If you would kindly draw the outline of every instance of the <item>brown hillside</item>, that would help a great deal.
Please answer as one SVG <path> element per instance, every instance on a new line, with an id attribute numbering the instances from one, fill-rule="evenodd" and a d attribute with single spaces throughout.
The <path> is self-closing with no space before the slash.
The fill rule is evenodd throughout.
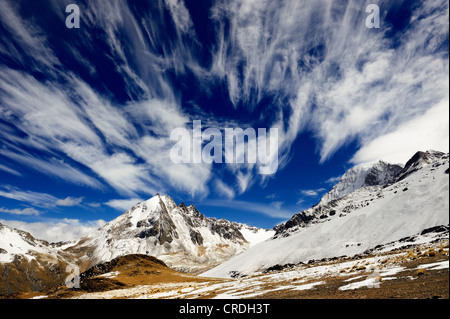
<path id="1" fill-rule="evenodd" d="M 152 256 L 137 254 L 118 257 L 109 262 L 99 264 L 87 270 L 80 275 L 80 289 L 69 289 L 63 285 L 47 293 L 49 298 L 68 298 L 89 292 L 97 292 L 134 287 L 141 285 L 148 285 L 166 283 L 193 282 L 199 282 L 206 280 L 193 275 L 189 275 L 172 270 L 162 261 Z M 27 294 L 19 297 L 25 298 L 29 297 Z"/>

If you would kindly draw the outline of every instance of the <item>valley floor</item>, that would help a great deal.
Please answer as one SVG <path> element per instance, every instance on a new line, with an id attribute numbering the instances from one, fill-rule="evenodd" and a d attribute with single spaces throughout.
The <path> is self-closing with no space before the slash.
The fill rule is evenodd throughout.
<path id="1" fill-rule="evenodd" d="M 119 271 L 103 274 L 92 279 L 105 283 L 97 292 L 95 284 L 87 290 L 70 291 L 61 288 L 45 293 L 32 293 L 17 295 L 18 298 L 52 299 L 56 298 L 99 299 L 129 298 L 136 299 L 301 299 L 428 299 L 449 298 L 449 239 L 432 243 L 412 246 L 387 252 L 381 252 L 363 256 L 337 258 L 332 260 L 314 261 L 307 264 L 289 265 L 266 273 L 234 279 L 216 279 L 183 274 L 163 269 L 145 274 L 136 272 L 132 280 Z"/>

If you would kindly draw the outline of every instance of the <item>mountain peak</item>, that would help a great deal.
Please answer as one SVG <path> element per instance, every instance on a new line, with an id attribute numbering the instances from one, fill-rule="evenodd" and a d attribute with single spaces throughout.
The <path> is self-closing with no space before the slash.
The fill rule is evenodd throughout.
<path id="1" fill-rule="evenodd" d="M 385 162 L 380 160 L 380 161 L 373 165 L 368 172 L 365 178 L 363 186 L 369 186 L 384 185 L 388 184 L 393 181 L 403 168 L 403 166 L 398 164 L 393 164 Z"/>
<path id="2" fill-rule="evenodd" d="M 244 226 L 225 220 L 218 220 L 206 217 L 198 211 L 194 205 L 187 206 L 183 203 L 177 204 L 171 197 L 166 195 L 157 194 L 151 198 L 136 205 L 128 211 L 107 224 L 74 249 L 78 250 L 91 249 L 93 258 L 90 262 L 97 263 L 105 262 L 122 255 L 129 254 L 139 254 L 152 255 L 163 260 L 173 267 L 179 270 L 192 272 L 215 265 L 247 249 L 254 241 L 268 238 L 272 234 L 261 229 L 247 231 L 248 226 Z M 251 235 L 249 240 L 242 234 L 241 230 Z"/>
<path id="3" fill-rule="evenodd" d="M 398 174 L 397 181 L 403 180 L 405 178 L 410 175 L 410 174 L 419 170 L 425 166 L 430 164 L 435 161 L 443 159 L 448 159 L 448 153 L 444 153 L 439 151 L 431 150 L 424 151 L 419 151 L 414 154 L 411 158 L 405 165 L 402 171 Z"/>
<path id="4" fill-rule="evenodd" d="M 385 185 L 394 180 L 394 179 L 403 168 L 400 164 L 391 164 L 381 160 L 375 163 L 357 165 L 347 170 L 338 183 L 326 194 L 322 198 L 320 202 L 322 204 L 338 199 L 362 187 L 367 186 Z"/>

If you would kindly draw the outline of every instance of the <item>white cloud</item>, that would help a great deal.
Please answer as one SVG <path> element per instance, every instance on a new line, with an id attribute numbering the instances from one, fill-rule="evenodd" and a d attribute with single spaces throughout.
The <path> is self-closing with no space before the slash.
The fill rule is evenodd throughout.
<path id="1" fill-rule="evenodd" d="M 175 165 L 170 162 L 169 154 L 172 143 L 169 139 L 171 129 L 178 126 L 184 127 L 188 120 L 172 102 L 166 102 L 154 99 L 143 102 L 131 103 L 126 108 L 130 113 L 120 111 L 78 79 L 68 78 L 79 98 L 76 104 L 68 98 L 74 92 L 52 85 L 45 86 L 33 78 L 15 71 L 8 70 L 4 73 L 5 79 L 4 87 L 11 95 L 3 100 L 4 116 L 11 121 L 10 114 L 15 114 L 20 120 L 13 123 L 28 134 L 31 138 L 18 140 L 12 132 L 1 132 L 5 140 L 35 148 L 50 154 L 50 159 L 37 158 L 26 153 L 21 149 L 11 145 L 7 148 L 0 149 L 0 154 L 42 172 L 62 178 L 73 183 L 86 185 L 97 188 L 102 188 L 101 184 L 94 178 L 65 163 L 55 152 L 55 149 L 71 159 L 88 167 L 121 194 L 133 196 L 138 192 L 150 194 L 163 191 L 167 187 L 183 190 L 192 195 L 203 196 L 209 192 L 206 185 L 210 177 L 210 165 Z M 143 128 L 151 128 L 151 132 L 145 132 L 148 136 L 139 137 L 131 121 L 127 117 L 133 118 Z M 105 138 L 106 144 L 102 143 L 101 136 Z M 107 149 L 118 149 L 114 153 Z M 142 158 L 144 163 L 136 164 Z M 38 104 L 31 101 L 40 100 Z"/>
<path id="2" fill-rule="evenodd" d="M 0 20 L 14 36 L 9 39 L 5 38 L 0 45 L 0 51 L 7 53 L 16 61 L 25 66 L 41 69 L 51 70 L 55 65 L 59 64 L 58 60 L 54 55 L 52 51 L 47 44 L 47 40 L 41 31 L 36 27 L 34 23 L 30 21 L 26 21 L 19 17 L 15 8 L 16 4 L 12 5 L 9 1 L 1 0 L 0 3 L 2 9 L 0 12 Z M 16 50 L 19 48 L 27 55 L 28 60 L 23 59 L 23 55 Z M 34 63 L 31 66 L 29 62 L 30 57 Z"/>
<path id="3" fill-rule="evenodd" d="M 233 209 L 239 208 L 237 209 L 244 211 L 248 211 L 260 214 L 267 216 L 271 218 L 280 219 L 286 219 L 292 217 L 293 213 L 290 211 L 281 208 L 281 204 L 280 207 L 273 206 L 262 203 L 258 203 L 238 200 L 208 200 L 201 203 L 203 206 L 221 207 Z"/>
<path id="4" fill-rule="evenodd" d="M 31 191 L 24 191 L 12 186 L 5 185 L 0 187 L 0 197 L 3 197 L 27 203 L 35 206 L 47 208 L 52 208 L 58 206 L 63 206 L 67 207 L 74 206 L 81 204 L 83 198 L 66 197 L 65 199 L 60 199 L 52 195 L 44 193 Z M 30 210 L 26 212 L 37 212 Z M 19 212 L 19 210 L 16 211 Z"/>
<path id="5" fill-rule="evenodd" d="M 0 212 L 3 213 L 11 214 L 16 215 L 34 216 L 38 216 L 42 214 L 43 213 L 33 208 L 16 209 L 12 209 L 0 208 Z"/>
<path id="6" fill-rule="evenodd" d="M 7 225 L 11 227 L 29 232 L 34 237 L 38 239 L 42 239 L 50 242 L 69 241 L 81 238 L 87 235 L 91 234 L 106 223 L 104 220 L 83 221 L 76 219 L 65 219 L 44 221 L 42 222 L 28 222 L 9 220 L 0 220 L 0 223 Z"/>
<path id="7" fill-rule="evenodd" d="M 264 197 L 267 199 L 278 199 L 279 197 L 279 195 L 275 193 L 271 194 L 268 195 Z"/>
<path id="8" fill-rule="evenodd" d="M 176 25 L 177 29 L 184 33 L 192 32 L 193 24 L 191 20 L 189 12 L 186 8 L 183 0 L 165 0 L 165 5 L 169 8 L 173 21 Z"/>
<path id="9" fill-rule="evenodd" d="M 305 0 L 268 1 L 217 1 L 209 13 L 215 25 L 216 46 L 211 49 L 212 65 L 206 69 L 198 58 L 199 45 L 188 9 L 182 0 L 165 0 L 138 18 L 126 2 L 118 0 L 91 2 L 82 10 L 86 27 L 95 27 L 109 49 L 105 56 L 116 61 L 116 71 L 121 75 L 132 102 L 119 106 L 111 96 L 100 94 L 70 71 L 53 67 L 61 64 L 50 47 L 43 31 L 30 21 L 20 17 L 18 7 L 10 1 L 0 0 L 3 8 L 0 18 L 10 36 L 0 44 L 0 52 L 22 65 L 28 58 L 33 63 L 30 68 L 49 71 L 44 82 L 33 76 L 4 66 L 0 68 L 0 90 L 8 93 L 0 96 L 0 117 L 28 136 L 20 138 L 10 130 L 0 130 L 3 145 L 0 155 L 37 171 L 77 184 L 101 189 L 108 185 L 124 196 L 134 197 L 173 189 L 202 198 L 209 193 L 208 185 L 213 185 L 218 192 L 232 199 L 235 190 L 218 182 L 209 183 L 215 176 L 210 165 L 175 165 L 169 161 L 170 131 L 176 127 L 186 127 L 190 121 L 190 115 L 183 113 L 177 88 L 166 75 L 167 69 L 180 76 L 189 68 L 201 86 L 208 88 L 210 83 L 223 82 L 235 107 L 244 107 L 251 112 L 264 97 L 273 97 L 270 111 L 257 114 L 270 126 L 279 128 L 279 171 L 291 160 L 291 147 L 299 134 L 308 130 L 315 136 L 322 162 L 329 159 L 338 149 L 352 141 L 358 141 L 362 147 L 353 160 L 358 162 L 386 155 L 380 144 L 387 144 L 386 150 L 396 151 L 394 144 L 404 143 L 405 153 L 414 148 L 436 148 L 448 141 L 448 132 L 442 129 L 446 123 L 432 116 L 422 116 L 448 96 L 448 54 L 442 54 L 438 48 L 448 40 L 448 2 L 444 0 L 431 0 L 420 3 L 414 11 L 409 28 L 393 40 L 386 36 L 392 30 L 386 22 L 381 29 L 370 30 L 365 27 L 365 4 L 359 1 Z M 256 167 L 227 165 L 227 169 L 236 177 L 236 191 L 242 193 L 266 177 L 257 176 Z M 429 139 L 409 139 L 407 124 L 417 120 Z M 96 53 L 97 49 L 91 35 L 80 29 L 77 34 L 83 38 L 83 49 Z M 167 19 L 159 19 L 166 14 L 170 15 L 178 38 L 167 40 Z M 78 48 L 68 43 L 67 48 L 75 58 L 83 56 Z M 394 4 L 389 1 L 378 1 L 386 13 Z M 95 67 L 82 58 L 81 63 L 95 74 Z M 46 155 L 39 158 L 27 151 L 31 149 Z M 14 174 L 9 167 L 2 165 L 0 169 Z M 81 172 L 80 165 L 89 168 Z"/>
<path id="10" fill-rule="evenodd" d="M 0 196 L 3 197 L 13 199 L 19 201 L 25 202 L 35 206 L 42 207 L 49 207 L 54 205 L 58 199 L 53 196 L 48 194 L 30 191 L 22 191 L 14 187 L 8 186 L 2 186 L 0 190 Z"/>
<path id="11" fill-rule="evenodd" d="M 340 175 L 341 176 L 332 177 L 326 180 L 324 183 L 328 184 L 332 184 L 333 185 L 340 181 L 340 180 L 342 176 Z"/>
<path id="12" fill-rule="evenodd" d="M 317 141 L 322 163 L 327 160 L 341 147 L 354 140 L 359 141 L 363 147 L 376 138 L 392 131 L 435 106 L 438 101 L 448 96 L 448 53 L 435 51 L 448 40 L 448 2 L 444 0 L 421 2 L 414 11 L 409 28 L 392 38 L 386 35 L 393 30 L 384 15 L 382 28 L 373 31 L 365 27 L 365 3 L 358 1 L 341 2 L 321 0 L 317 1 L 218 1 L 212 10 L 212 17 L 217 21 L 216 36 L 218 45 L 214 53 L 212 73 L 228 82 L 229 95 L 234 104 L 252 107 L 265 95 L 275 94 L 279 97 L 286 97 L 291 106 L 287 109 L 280 103 L 280 113 L 271 112 L 275 123 L 280 127 L 280 154 L 287 153 L 298 134 L 307 130 L 312 131 Z M 382 0 L 379 4 L 385 14 L 397 4 Z M 434 129 L 433 122 L 428 122 L 429 132 Z M 224 17 L 230 20 L 227 28 L 223 21 Z M 437 127 L 432 136 L 441 135 Z"/>
<path id="13" fill-rule="evenodd" d="M 319 189 L 301 190 L 300 193 L 301 195 L 309 197 L 314 197 L 318 196 L 318 195 L 327 190 L 324 188 L 319 188 Z"/>
<path id="14" fill-rule="evenodd" d="M 4 170 L 2 171 L 9 173 L 13 175 L 20 176 L 21 176 L 23 175 L 19 172 L 4 165 L 0 164 L 0 170 Z"/>
<path id="15" fill-rule="evenodd" d="M 130 199 L 119 199 L 111 200 L 105 203 L 104 204 L 113 208 L 114 208 L 123 212 L 127 211 L 137 204 L 138 203 L 144 201 L 138 198 L 132 198 Z"/>
<path id="16" fill-rule="evenodd" d="M 97 208 L 101 206 L 101 205 L 100 203 L 92 202 L 91 203 L 87 203 L 85 204 L 91 207 L 96 208 Z"/>
<path id="17" fill-rule="evenodd" d="M 14 151 L 4 148 L 0 150 L 0 154 L 11 159 L 11 160 L 21 164 L 25 167 L 32 169 L 38 172 L 47 174 L 49 176 L 56 177 L 67 182 L 77 185 L 85 185 L 97 189 L 101 189 L 105 188 L 98 180 L 90 176 L 78 169 L 71 166 L 62 159 L 52 158 L 38 158 L 26 153 L 21 150 L 14 149 Z"/>
<path id="18" fill-rule="evenodd" d="M 274 201 L 276 202 L 271 202 L 270 205 L 279 210 L 281 209 L 281 206 L 285 203 L 280 201 Z"/>
<path id="19" fill-rule="evenodd" d="M 355 164 L 360 164 L 375 161 L 380 159 L 392 163 L 405 163 L 418 151 L 425 151 L 431 149 L 445 152 L 449 152 L 449 100 L 444 100 L 434 106 L 423 114 L 395 128 L 394 131 L 378 137 L 371 141 L 366 143 L 354 156 L 351 161 Z"/>
<path id="20" fill-rule="evenodd" d="M 317 191 L 313 190 L 304 190 L 300 192 L 303 193 L 301 194 L 307 196 L 311 196 L 313 197 L 318 195 Z"/>
<path id="21" fill-rule="evenodd" d="M 83 197 L 77 198 L 72 197 L 68 197 L 66 198 L 57 200 L 55 204 L 57 206 L 63 206 L 68 207 L 80 205 L 83 200 Z"/>
<path id="22" fill-rule="evenodd" d="M 227 198 L 227 199 L 231 199 L 235 197 L 235 191 L 230 187 L 219 179 L 216 179 L 214 182 L 215 187 L 218 194 Z"/>
<path id="23" fill-rule="evenodd" d="M 124 1 L 110 1 L 86 6 L 83 10 L 86 25 L 101 27 L 105 33 L 104 39 L 110 47 L 117 65 L 117 71 L 122 75 L 131 97 L 146 93 L 145 97 L 123 105 L 116 105 L 110 101 L 110 96 L 102 96 L 70 71 L 53 70 L 47 81 L 41 82 L 31 75 L 3 67 L 0 71 L 0 89 L 8 93 L 0 98 L 0 117 L 27 134 L 26 138 L 17 138 L 17 132 L 1 131 L 0 135 L 7 147 L 0 149 L 0 154 L 14 161 L 43 173 L 57 177 L 73 183 L 104 189 L 99 178 L 122 195 L 135 196 L 139 193 L 151 194 L 164 191 L 168 188 L 185 191 L 193 196 L 205 196 L 208 192 L 207 183 L 210 177 L 210 167 L 206 165 L 176 166 L 170 164 L 168 156 L 171 145 L 169 139 L 170 131 L 175 127 L 183 127 L 190 121 L 182 112 L 171 83 L 162 74 L 162 68 L 168 67 L 182 71 L 181 61 L 191 65 L 194 69 L 198 69 L 188 57 L 188 46 L 181 40 L 163 56 L 154 54 L 147 40 L 154 44 L 165 38 L 164 28 L 149 28 L 148 23 L 152 23 L 152 19 L 137 19 Z M 37 25 L 32 30 L 15 25 L 25 36 L 16 39 L 24 44 L 25 51 L 40 58 L 53 53 L 43 38 L 36 37 L 32 39 L 31 34 L 42 32 Z M 167 1 L 167 7 L 180 34 L 188 32 L 192 24 L 182 1 Z M 84 165 L 92 171 L 85 174 L 68 162 Z M 32 51 L 28 44 L 32 40 L 38 42 L 34 47 L 45 47 L 46 51 Z M 38 158 L 24 149 L 36 149 L 47 156 Z M 13 18 L 18 20 L 18 12 L 9 7 Z M 73 50 L 74 57 L 80 56 L 77 47 L 68 47 Z M 131 52 L 142 52 L 138 55 L 128 54 Z M 93 44 L 87 41 L 87 47 Z"/>

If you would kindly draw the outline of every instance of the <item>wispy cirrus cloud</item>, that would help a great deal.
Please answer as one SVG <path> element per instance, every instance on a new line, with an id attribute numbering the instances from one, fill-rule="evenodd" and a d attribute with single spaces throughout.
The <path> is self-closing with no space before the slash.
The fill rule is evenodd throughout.
<path id="1" fill-rule="evenodd" d="M 19 176 L 23 175 L 21 173 L 7 166 L 0 164 L 0 170 L 1 170 L 8 173 L 14 175 Z"/>
<path id="2" fill-rule="evenodd" d="M 428 112 L 448 98 L 448 35 L 448 1 L 434 0 L 417 3 L 404 29 L 391 25 L 388 16 L 390 12 L 404 5 L 404 1 L 378 1 L 383 13 L 381 29 L 366 29 L 365 22 L 367 1 L 296 0 L 272 1 L 265 0 L 253 1 L 223 0 L 213 2 L 209 14 L 212 42 L 204 45 L 196 33 L 195 24 L 183 0 L 167 0 L 142 3 L 146 10 L 141 10 L 125 1 L 91 1 L 82 5 L 83 28 L 74 32 L 64 46 L 65 52 L 88 72 L 88 77 L 71 65 L 66 65 L 50 44 L 45 29 L 20 15 L 20 4 L 1 0 L 0 22 L 6 35 L 0 43 L 0 53 L 5 60 L 14 62 L 22 67 L 1 66 L 0 74 L 0 118 L 14 126 L 17 131 L 0 130 L 2 145 L 0 155 L 8 160 L 69 182 L 99 189 L 110 187 L 121 195 L 134 198 L 171 189 L 202 198 L 208 195 L 211 187 L 228 199 L 246 192 L 254 185 L 263 185 L 268 177 L 259 176 L 256 165 L 226 165 L 227 171 L 235 178 L 235 183 L 224 183 L 211 165 L 174 165 L 169 158 L 171 129 L 186 126 L 195 116 L 210 117 L 204 120 L 214 124 L 214 114 L 198 113 L 183 104 L 182 88 L 186 81 L 195 83 L 206 92 L 212 92 L 213 86 L 224 87 L 235 110 L 242 109 L 249 113 L 258 110 L 253 123 L 239 123 L 232 119 L 216 120 L 219 128 L 226 126 L 254 125 L 257 121 L 279 129 L 278 153 L 280 170 L 291 161 L 291 148 L 300 133 L 309 132 L 314 136 L 322 162 L 330 159 L 337 150 L 353 140 L 361 145 L 354 161 L 380 157 L 384 151 L 379 147 L 382 137 L 394 136 L 403 141 L 406 123 L 420 123 L 430 129 L 431 144 L 442 145 L 446 138 L 445 121 L 434 127 Z M 117 83 L 109 87 L 98 74 L 109 68 Z M 60 10 L 66 1 L 53 1 L 56 16 L 65 19 Z M 411 142 L 406 152 L 423 144 Z M 268 106 L 259 109 L 263 100 Z M 104 51 L 97 52 L 100 44 Z"/>
<path id="3" fill-rule="evenodd" d="M 60 199 L 52 195 L 44 193 L 31 191 L 27 191 L 21 190 L 16 187 L 5 185 L 0 186 L 0 197 L 12 199 L 17 201 L 24 202 L 31 205 L 44 208 L 53 208 L 59 206 L 63 206 L 68 207 L 80 205 L 84 198 L 77 198 L 68 196 L 64 199 Z"/>
<path id="4" fill-rule="evenodd" d="M 342 176 L 334 176 L 336 177 L 332 177 L 328 179 L 325 181 L 324 182 L 324 183 L 333 185 L 340 181 L 340 180 Z"/>
<path id="5" fill-rule="evenodd" d="M 35 206 L 42 207 L 48 207 L 54 205 L 58 199 L 55 197 L 49 194 L 42 193 L 30 191 L 21 191 L 15 187 L 7 186 L 3 186 L 0 190 L 0 196 L 3 197 L 19 201 L 28 203 Z"/>
<path id="6" fill-rule="evenodd" d="M 273 199 L 271 200 L 278 199 L 280 196 L 276 193 L 272 193 L 274 194 L 270 194 L 264 197 L 267 199 Z"/>
<path id="7" fill-rule="evenodd" d="M 265 96 L 275 96 L 274 102 L 287 101 L 279 104 L 279 111 L 273 120 L 281 129 L 280 153 L 288 151 L 298 134 L 306 130 L 312 131 L 318 142 L 318 149 L 322 162 L 330 158 L 336 150 L 352 140 L 360 141 L 362 148 L 381 135 L 396 131 L 402 123 L 423 117 L 425 112 L 448 95 L 448 50 L 444 49 L 448 36 L 448 1 L 436 0 L 418 3 L 408 23 L 409 27 L 392 36 L 395 27 L 389 23 L 388 14 L 407 4 L 402 1 L 378 1 L 382 11 L 382 27 L 378 29 L 367 29 L 364 22 L 366 17 L 365 8 L 369 2 L 353 1 L 322 1 L 218 1 L 212 10 L 216 25 L 217 48 L 213 53 L 212 71 L 227 82 L 229 95 L 235 106 L 243 105 L 252 107 Z M 432 135 L 438 140 L 443 136 Z"/>
<path id="8" fill-rule="evenodd" d="M 51 70 L 60 62 L 49 47 L 45 33 L 31 21 L 23 19 L 17 12 L 18 3 L 14 2 L 1 0 L 0 3 L 2 9 L 0 13 L 0 21 L 3 25 L 13 36 L 2 38 L 2 42 L 0 45 L 0 52 L 4 53 L 10 58 L 23 66 L 31 67 L 36 70 L 46 69 Z"/>
<path id="9" fill-rule="evenodd" d="M 245 211 L 250 211 L 258 214 L 262 214 L 268 217 L 276 219 L 286 219 L 292 217 L 292 211 L 285 209 L 281 207 L 283 203 L 277 202 L 273 205 L 269 205 L 262 203 L 246 201 L 236 200 L 207 200 L 201 203 L 201 204 L 205 206 L 216 207 L 228 208 L 233 209 L 239 209 Z"/>
<path id="10" fill-rule="evenodd" d="M 16 215 L 34 216 L 38 216 L 42 214 L 42 212 L 30 207 L 22 209 L 13 209 L 1 208 L 0 206 L 0 213 L 4 213 Z"/>
<path id="11" fill-rule="evenodd" d="M 53 70 L 43 81 L 25 72 L 2 67 L 0 90 L 5 92 L 0 101 L 0 118 L 12 124 L 27 137 L 18 139 L 17 132 L 1 132 L 4 143 L 0 155 L 39 171 L 75 183 L 97 188 L 111 187 L 122 195 L 135 196 L 139 193 L 153 194 L 168 188 L 185 191 L 193 196 L 203 196 L 208 193 L 207 184 L 211 176 L 209 165 L 171 165 L 169 155 L 172 144 L 169 137 L 172 128 L 185 126 L 190 120 L 182 111 L 171 83 L 163 74 L 165 67 L 182 73 L 183 67 L 179 63 L 185 58 L 188 50 L 183 41 L 172 42 L 180 48 L 164 44 L 162 55 L 154 51 L 164 37 L 158 29 L 147 25 L 154 20 L 149 17 L 139 18 L 124 1 L 90 2 L 83 10 L 86 27 L 95 28 L 104 33 L 101 38 L 109 47 L 119 74 L 125 82 L 125 89 L 133 100 L 124 105 L 111 101 L 110 96 L 99 93 L 68 68 Z M 30 49 L 31 34 L 44 32 L 35 24 L 33 29 L 22 27 L 31 23 L 23 20 L 13 6 L 8 6 L 10 16 L 5 22 L 12 33 L 23 33 L 27 35 L 16 39 L 26 53 L 40 59 L 52 54 L 52 64 L 61 64 L 56 53 L 47 46 L 45 37 L 33 38 L 45 52 Z M 192 24 L 182 1 L 168 1 L 157 10 L 162 14 L 166 8 L 171 12 L 174 27 L 180 30 L 180 36 L 188 34 Z M 87 38 L 82 47 L 70 46 L 69 51 L 76 57 L 82 56 L 79 49 L 96 50 L 91 36 L 80 29 L 78 36 Z M 46 154 L 38 157 L 24 149 L 35 149 Z M 87 167 L 88 171 L 80 172 L 78 166 Z M 13 54 L 5 49 L 2 53 Z M 133 53 L 141 52 L 142 56 Z"/>
<path id="12" fill-rule="evenodd" d="M 82 203 L 83 199 L 82 197 L 78 198 L 70 197 L 70 196 L 63 199 L 58 199 L 55 203 L 56 206 L 61 206 L 70 207 L 79 205 Z"/>
<path id="13" fill-rule="evenodd" d="M 425 112 L 422 116 L 414 118 L 400 125 L 393 131 L 377 137 L 362 147 L 352 158 L 352 162 L 356 164 L 371 162 L 381 159 L 387 162 L 405 164 L 417 150 L 425 151 L 431 149 L 449 152 L 449 100 L 443 100 Z"/>
<path id="14" fill-rule="evenodd" d="M 229 199 L 233 199 L 235 196 L 236 195 L 235 192 L 232 187 L 231 187 L 227 185 L 219 179 L 217 179 L 216 178 L 215 183 L 216 192 L 220 195 L 224 197 Z"/>
<path id="15" fill-rule="evenodd" d="M 302 204 L 303 203 L 307 200 L 314 199 L 320 196 L 323 196 L 327 189 L 323 188 L 320 188 L 316 189 L 308 189 L 298 190 L 298 199 L 296 203 L 298 205 Z M 334 179 L 335 178 L 331 179 L 334 180 Z"/>
<path id="16" fill-rule="evenodd" d="M 310 197 L 315 197 L 319 195 L 325 191 L 327 190 L 324 188 L 320 188 L 318 189 L 302 190 L 298 192 L 303 196 Z"/>

